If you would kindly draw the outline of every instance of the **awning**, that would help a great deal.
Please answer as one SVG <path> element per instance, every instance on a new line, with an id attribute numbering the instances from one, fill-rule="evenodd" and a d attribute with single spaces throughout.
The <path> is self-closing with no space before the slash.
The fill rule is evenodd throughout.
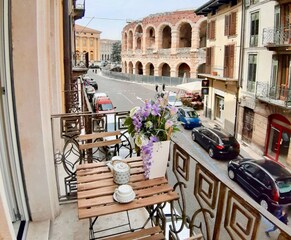
<path id="1" fill-rule="evenodd" d="M 201 83 L 202 79 L 200 80 L 198 80 L 194 82 L 185 83 L 177 85 L 176 88 L 192 93 L 199 92 L 201 91 Z"/>

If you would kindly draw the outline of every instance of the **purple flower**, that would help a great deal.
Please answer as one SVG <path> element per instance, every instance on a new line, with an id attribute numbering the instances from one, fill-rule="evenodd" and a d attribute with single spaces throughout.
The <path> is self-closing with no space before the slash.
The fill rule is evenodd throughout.
<path id="1" fill-rule="evenodd" d="M 160 116 L 160 108 L 158 104 L 156 103 L 152 105 L 152 109 L 151 114 L 154 116 Z"/>

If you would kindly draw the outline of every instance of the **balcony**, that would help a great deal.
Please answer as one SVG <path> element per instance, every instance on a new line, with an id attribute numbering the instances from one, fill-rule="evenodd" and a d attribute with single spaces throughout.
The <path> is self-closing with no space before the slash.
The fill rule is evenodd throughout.
<path id="1" fill-rule="evenodd" d="M 77 20 L 83 18 L 85 14 L 85 0 L 75 0 L 73 15 L 74 16 L 74 20 Z"/>
<path id="2" fill-rule="evenodd" d="M 291 89 L 288 88 L 282 85 L 280 87 L 278 86 L 272 86 L 268 83 L 261 82 L 257 82 L 256 87 L 256 98 L 257 98 L 262 101 L 274 105 L 288 109 L 290 109 L 291 107 Z"/>
<path id="3" fill-rule="evenodd" d="M 291 43 L 291 41 L 290 28 L 283 28 L 279 29 L 271 28 L 264 28 L 263 31 L 263 45 L 272 51 L 286 51 L 286 47 L 289 47 Z"/>
<path id="4" fill-rule="evenodd" d="M 196 159 L 194 150 L 191 143 L 186 143 L 175 135 L 171 141 L 169 165 L 167 171 L 167 179 L 181 198 L 170 205 L 163 205 L 157 214 L 155 223 L 161 227 L 168 239 L 184 239 L 191 236 L 193 240 L 196 233 L 201 233 L 205 239 L 265 239 L 265 231 L 270 221 L 278 227 L 278 232 L 271 233 L 278 238 L 287 239 L 291 234 L 291 230 L 272 215 L 261 207 L 244 192 L 236 187 L 228 177 L 213 167 L 211 163 L 204 159 Z M 51 235 L 50 239 L 72 239 L 83 233 L 82 239 L 88 239 L 88 220 L 77 220 L 77 206 L 74 202 L 76 198 L 76 166 L 84 162 L 95 162 L 106 161 L 116 154 L 126 158 L 136 155 L 132 147 L 132 143 L 122 123 L 129 112 L 118 112 L 107 114 L 95 114 L 88 112 L 89 106 L 82 111 L 72 114 L 52 115 L 51 122 L 53 131 L 55 164 L 58 194 L 60 203 L 72 202 L 68 205 L 62 205 L 60 215 L 52 224 Z M 80 140 L 80 134 L 95 132 L 111 132 L 116 130 L 120 131 L 120 143 L 111 147 L 96 147 L 84 154 L 79 147 L 83 140 Z M 98 219 L 96 228 L 106 227 L 110 224 L 123 221 L 124 217 L 117 214 Z M 142 210 L 134 213 L 135 224 L 137 219 L 141 220 L 148 213 Z M 85 93 L 81 99 L 88 103 Z M 96 142 L 103 140 L 98 138 Z"/>

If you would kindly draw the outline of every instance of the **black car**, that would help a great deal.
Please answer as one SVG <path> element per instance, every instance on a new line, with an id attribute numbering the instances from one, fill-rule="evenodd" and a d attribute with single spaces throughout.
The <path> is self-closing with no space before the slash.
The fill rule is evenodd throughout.
<path id="1" fill-rule="evenodd" d="M 202 126 L 203 127 L 198 127 L 193 129 L 192 132 L 192 140 L 198 142 L 204 149 L 208 151 L 208 153 L 211 158 L 222 159 L 233 159 L 237 157 L 239 155 L 240 151 L 240 145 L 236 139 L 231 135 L 225 132 L 220 129 L 213 128 L 209 128 Z"/>
<path id="2" fill-rule="evenodd" d="M 94 81 L 94 79 L 87 76 L 85 76 L 84 78 L 83 76 L 83 81 L 85 86 L 88 85 L 92 85 L 90 86 L 94 87 L 95 90 L 98 90 L 98 85 L 96 81 L 95 79 Z"/>
<path id="3" fill-rule="evenodd" d="M 234 180 L 240 184 L 257 202 L 266 209 L 272 212 L 277 209 L 279 205 L 282 206 L 291 204 L 291 172 L 286 169 L 283 165 L 272 160 L 262 159 L 263 160 L 245 159 L 240 160 L 233 160 L 229 162 L 228 167 L 228 174 L 230 179 Z"/>

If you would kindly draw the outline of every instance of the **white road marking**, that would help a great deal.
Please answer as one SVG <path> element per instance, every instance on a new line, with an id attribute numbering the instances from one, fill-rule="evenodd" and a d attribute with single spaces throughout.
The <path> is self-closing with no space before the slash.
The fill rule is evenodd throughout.
<path id="1" fill-rule="evenodd" d="M 141 102 L 146 103 L 142 100 L 143 99 L 137 96 L 136 99 L 140 100 Z"/>
<path id="2" fill-rule="evenodd" d="M 121 95 L 125 98 L 131 103 L 134 104 L 134 102 L 130 100 L 127 96 L 122 93 L 118 93 Z"/>

